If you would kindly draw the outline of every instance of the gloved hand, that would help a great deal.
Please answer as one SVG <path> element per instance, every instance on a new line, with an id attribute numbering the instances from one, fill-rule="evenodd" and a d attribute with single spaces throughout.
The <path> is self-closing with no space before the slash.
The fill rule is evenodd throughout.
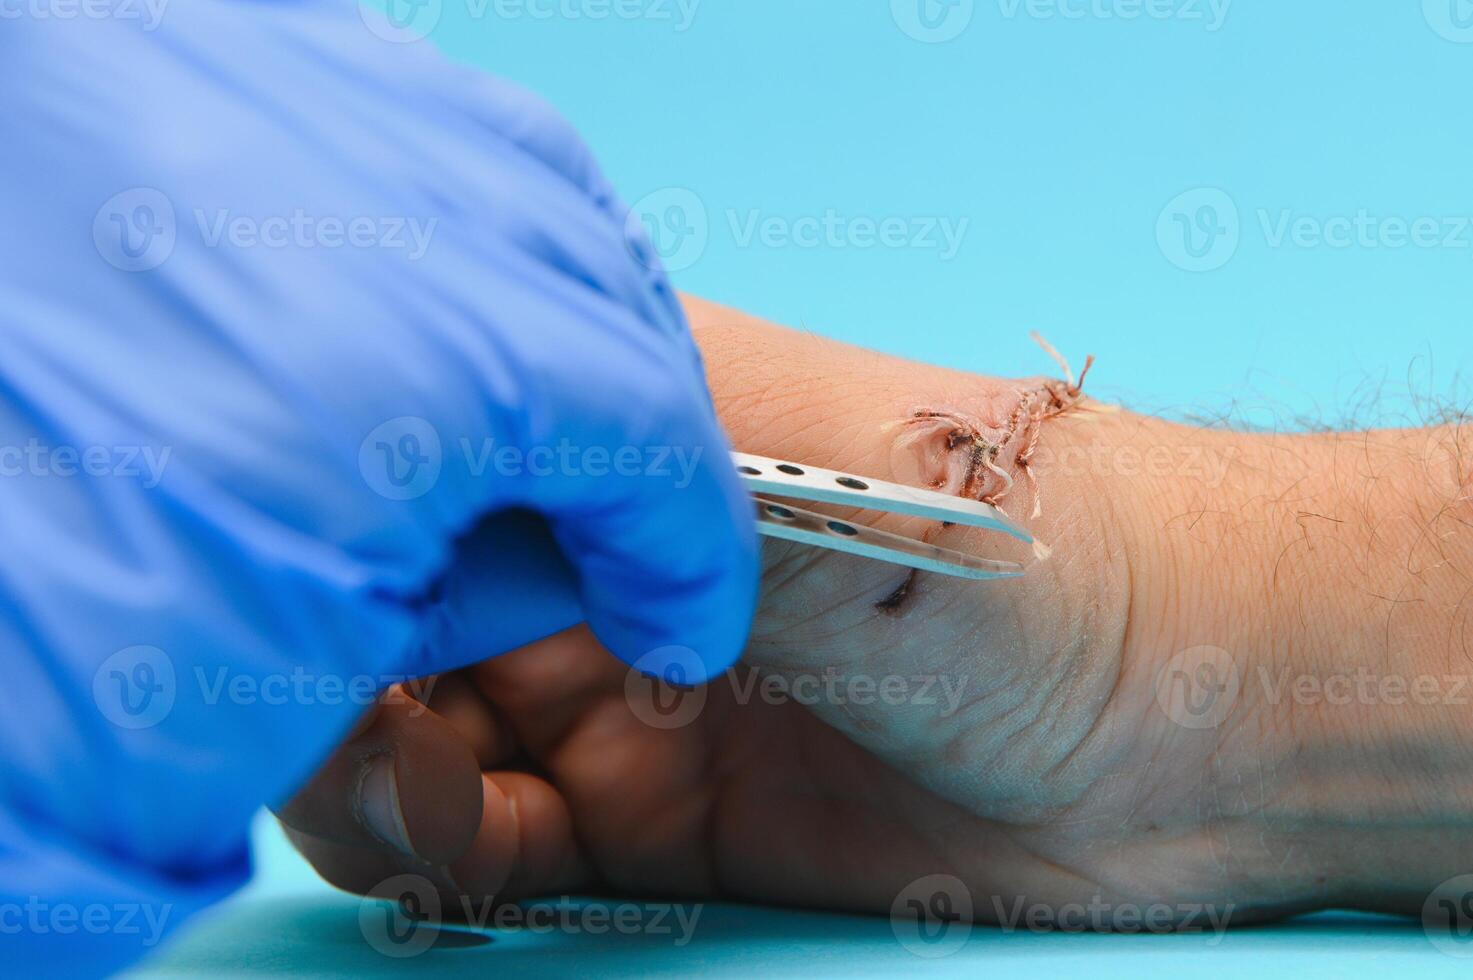
<path id="1" fill-rule="evenodd" d="M 693 681 L 722 670 L 740 653 L 754 601 L 756 551 L 749 503 L 732 470 L 682 315 L 648 248 L 570 127 L 525 91 L 450 65 L 427 44 L 386 44 L 351 3 L 202 1 L 169 6 L 155 24 L 133 3 L 104 16 L 10 18 L 0 36 L 0 335 L 0 645 L 8 672 L 0 706 L 0 918 L 9 969 L 116 968 L 247 875 L 246 830 L 254 810 L 291 794 L 387 682 L 453 668 L 586 619 L 612 652 L 655 673 L 675 664 Z"/>

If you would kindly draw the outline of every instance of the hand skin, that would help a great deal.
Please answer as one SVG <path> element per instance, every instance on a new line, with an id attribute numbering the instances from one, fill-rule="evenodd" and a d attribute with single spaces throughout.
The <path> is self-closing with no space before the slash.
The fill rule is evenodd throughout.
<path id="1" fill-rule="evenodd" d="M 399 872 L 423 873 L 441 890 L 446 907 L 573 891 L 737 899 L 886 913 L 909 882 L 938 872 L 961 879 L 979 921 L 1005 921 L 1021 907 L 1164 905 L 1179 912 L 1204 903 L 1232 925 L 1330 906 L 1417 913 L 1433 887 L 1473 867 L 1468 674 L 1473 673 L 1473 507 L 1458 427 L 1303 435 L 1253 435 L 1186 427 L 1086 403 L 1042 423 L 1033 464 L 1040 514 L 1020 471 L 1003 505 L 1053 550 L 1046 559 L 996 535 L 890 518 L 878 523 L 946 545 L 1032 562 L 1023 580 L 977 583 L 922 573 L 896 608 L 882 608 L 909 576 L 903 568 L 771 541 L 764 552 L 763 601 L 742 668 L 706 688 L 704 706 L 690 723 L 669 730 L 644 723 L 626 692 L 627 672 L 580 628 L 435 681 L 425 706 L 401 698 L 382 706 L 280 815 L 294 842 L 332 884 L 362 894 Z M 695 299 L 685 300 L 721 417 L 737 449 L 890 479 L 944 481 L 897 446 L 897 423 L 928 409 L 1002 419 L 1034 382 L 1007 382 L 911 363 L 776 327 Z M 1238 682 L 1196 715 L 1167 696 L 1179 686 L 1195 707 L 1229 676 Z M 755 674 L 789 684 L 803 704 L 749 686 Z"/>

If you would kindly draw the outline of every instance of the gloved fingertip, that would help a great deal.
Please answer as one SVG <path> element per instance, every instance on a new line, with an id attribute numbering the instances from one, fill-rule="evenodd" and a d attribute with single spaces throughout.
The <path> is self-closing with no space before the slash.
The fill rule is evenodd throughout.
<path id="1" fill-rule="evenodd" d="M 698 685 L 722 674 L 740 658 L 745 646 L 756 599 L 755 569 L 750 572 L 741 560 L 724 575 L 729 581 L 695 596 L 686 596 L 680 601 L 652 597 L 633 610 L 591 607 L 588 611 L 589 624 L 595 635 L 615 656 L 638 671 L 677 686 Z"/>

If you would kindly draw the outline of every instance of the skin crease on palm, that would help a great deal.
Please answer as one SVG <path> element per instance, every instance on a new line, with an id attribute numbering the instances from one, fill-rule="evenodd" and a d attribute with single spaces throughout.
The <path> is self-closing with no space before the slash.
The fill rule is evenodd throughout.
<path id="1" fill-rule="evenodd" d="M 1473 867 L 1467 827 L 1468 725 L 1456 704 L 1329 704 L 1284 696 L 1279 677 L 1324 677 L 1363 666 L 1406 677 L 1468 669 L 1468 480 L 1456 428 L 1278 438 L 1202 431 L 1113 410 L 1085 398 L 1041 423 L 1026 475 L 1008 452 L 996 459 L 1013 484 L 999 503 L 1049 547 L 1044 557 L 999 535 L 886 516 L 876 526 L 1030 565 L 1019 581 L 967 582 L 786 543 L 765 544 L 762 602 L 743 665 L 705 688 L 700 712 L 673 729 L 646 724 L 625 693 L 629 672 L 580 628 L 434 681 L 427 704 L 389 698 L 280 815 L 294 843 L 332 884 L 363 894 L 397 873 L 425 874 L 453 902 L 596 891 L 689 898 L 725 898 L 884 913 L 915 879 L 941 872 L 964 882 L 979 921 L 996 921 L 1019 901 L 1054 907 L 1070 902 L 1213 904 L 1239 923 L 1332 905 L 1414 912 L 1437 882 Z M 953 444 L 945 424 L 918 431 L 905 420 L 938 412 L 991 433 L 1046 379 L 1007 381 L 923 366 L 772 326 L 698 300 L 686 300 L 719 412 L 736 449 L 870 476 L 955 489 L 974 446 Z M 1206 728 L 1180 724 L 1158 696 L 1162 674 L 1198 648 L 1226 651 L 1241 682 L 1226 714 Z M 814 692 L 809 698 L 766 697 L 757 679 Z"/>

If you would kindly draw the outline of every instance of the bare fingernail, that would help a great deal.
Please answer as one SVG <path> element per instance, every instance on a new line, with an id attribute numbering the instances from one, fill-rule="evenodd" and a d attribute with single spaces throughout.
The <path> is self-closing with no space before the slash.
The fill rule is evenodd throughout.
<path id="1" fill-rule="evenodd" d="M 372 761 L 360 784 L 358 799 L 359 818 L 365 827 L 381 841 L 407 854 L 414 854 L 400 804 L 398 787 L 393 757 L 381 756 Z"/>

